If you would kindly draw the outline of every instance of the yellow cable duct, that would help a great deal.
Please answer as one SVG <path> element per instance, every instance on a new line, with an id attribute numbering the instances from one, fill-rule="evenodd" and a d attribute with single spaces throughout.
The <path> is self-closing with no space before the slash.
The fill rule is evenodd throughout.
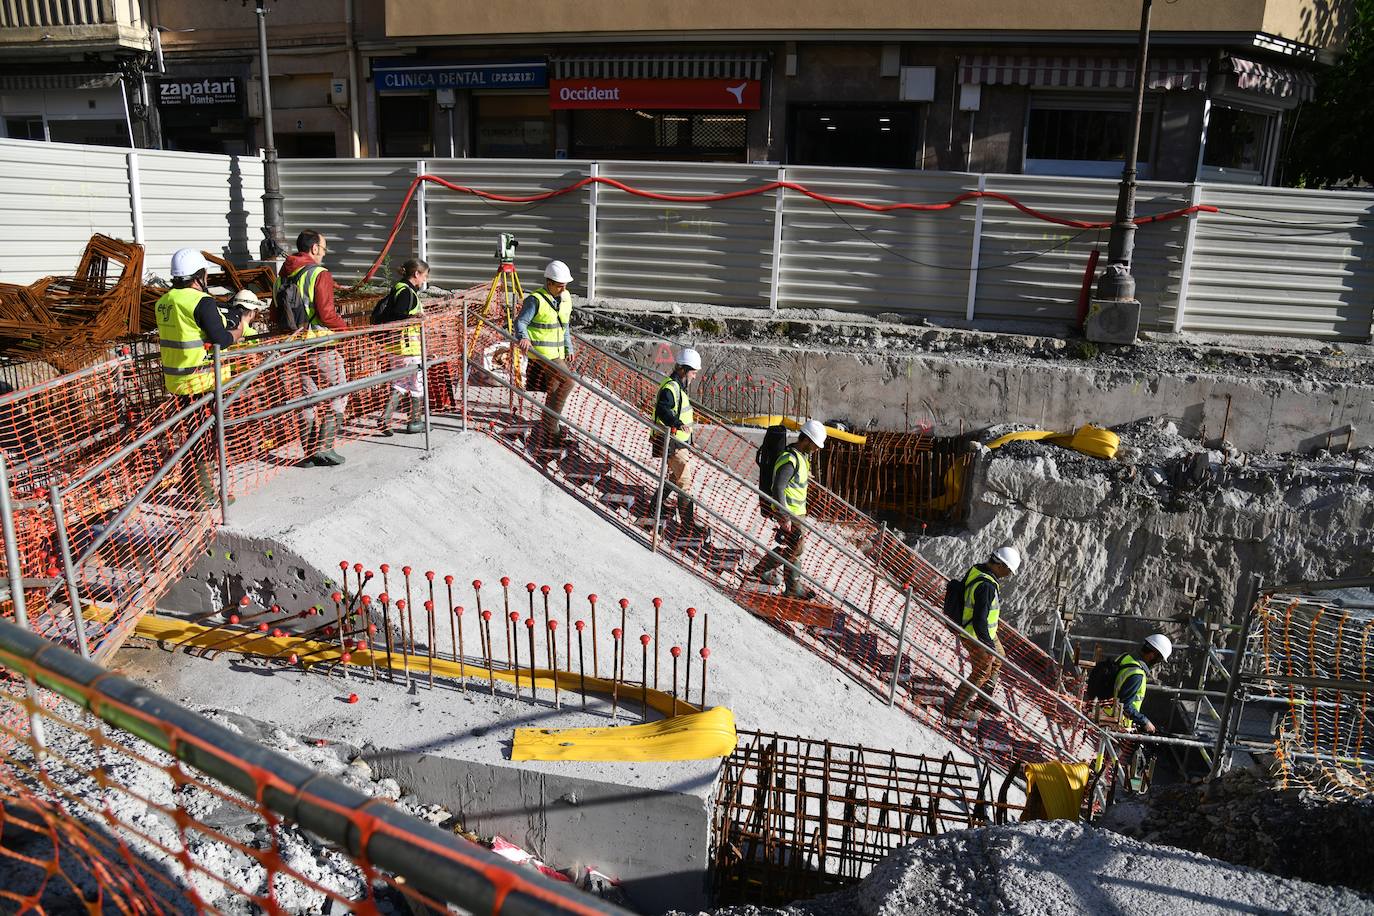
<path id="1" fill-rule="evenodd" d="M 758 415 L 731 419 L 739 424 L 766 428 L 772 426 L 780 424 L 793 431 L 800 430 L 800 424 L 792 418 L 778 415 Z M 833 427 L 825 426 L 828 437 L 832 437 L 840 441 L 861 445 L 866 444 L 866 436 L 860 435 Z"/>

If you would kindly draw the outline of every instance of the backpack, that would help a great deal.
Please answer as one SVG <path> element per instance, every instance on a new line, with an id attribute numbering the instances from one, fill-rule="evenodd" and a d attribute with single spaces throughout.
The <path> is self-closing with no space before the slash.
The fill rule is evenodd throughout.
<path id="1" fill-rule="evenodd" d="M 965 588 L 963 578 L 952 578 L 947 581 L 944 597 L 943 606 L 944 615 L 953 622 L 955 626 L 962 629 L 964 625 L 963 619 L 965 600 Z"/>
<path id="2" fill-rule="evenodd" d="M 1101 660 L 1092 668 L 1087 681 L 1085 695 L 1086 699 L 1100 701 L 1110 700 L 1114 698 L 1114 684 L 1120 665 L 1120 655 L 1108 660 Z"/>
<path id="3" fill-rule="evenodd" d="M 312 303 L 296 283 L 304 275 L 308 281 L 312 275 L 307 272 L 313 271 L 317 273 L 322 269 L 317 264 L 300 269 L 282 279 L 275 297 L 283 326 L 289 331 L 295 331 L 307 325 L 309 310 Z"/>
<path id="4" fill-rule="evenodd" d="M 399 287 L 393 286 L 391 290 L 378 301 L 371 312 L 370 321 L 371 325 L 381 325 L 403 320 L 409 317 L 409 309 L 396 294 Z"/>
<path id="5" fill-rule="evenodd" d="M 785 426 L 778 424 L 769 427 L 756 454 L 756 462 L 759 468 L 759 488 L 764 495 L 760 495 L 760 506 L 766 518 L 773 510 L 771 499 L 775 465 L 778 459 L 787 446 L 787 430 Z"/>

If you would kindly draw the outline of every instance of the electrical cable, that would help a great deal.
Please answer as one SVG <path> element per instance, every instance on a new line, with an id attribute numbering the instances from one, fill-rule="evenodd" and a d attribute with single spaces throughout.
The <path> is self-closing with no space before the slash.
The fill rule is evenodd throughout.
<path id="1" fill-rule="evenodd" d="M 879 204 L 822 194 L 793 181 L 771 181 L 755 187 L 735 191 L 703 195 L 676 195 L 647 191 L 604 176 L 587 176 L 563 187 L 531 195 L 500 195 L 449 182 L 434 175 L 423 174 L 411 181 L 383 248 L 358 285 L 368 282 L 385 259 L 402 226 L 410 204 L 420 183 L 428 181 L 458 193 L 469 194 L 485 201 L 523 204 L 548 201 L 592 185 L 602 184 L 641 198 L 672 203 L 712 203 L 750 197 L 778 190 L 789 190 L 825 204 L 847 206 L 878 213 L 902 211 L 929 212 L 948 210 L 968 201 L 984 198 L 1000 201 L 1034 218 L 1057 225 L 1083 230 L 1109 228 L 1112 223 L 1075 220 L 1037 210 L 1002 192 L 990 191 L 965 191 L 943 202 L 924 204 L 902 202 Z M 1220 212 L 1212 205 L 1195 205 L 1133 219 L 1136 226 L 1188 216 L 1202 212 Z"/>

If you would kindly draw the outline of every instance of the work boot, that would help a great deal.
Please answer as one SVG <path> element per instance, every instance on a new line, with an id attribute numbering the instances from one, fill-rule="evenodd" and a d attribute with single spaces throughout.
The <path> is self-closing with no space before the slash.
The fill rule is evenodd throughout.
<path id="1" fill-rule="evenodd" d="M 782 597 L 799 600 L 809 601 L 815 599 L 816 593 L 801 583 L 798 575 L 789 568 L 783 573 L 786 585 Z"/>
<path id="2" fill-rule="evenodd" d="M 424 415 L 424 399 L 411 395 L 410 400 L 408 421 L 403 431 L 408 434 L 416 434 L 425 432 Z"/>
<path id="3" fill-rule="evenodd" d="M 318 456 L 320 437 L 320 427 L 310 419 L 299 419 L 298 424 L 299 436 L 304 457 L 296 463 L 298 467 L 311 467 L 319 465 Z"/>
<path id="4" fill-rule="evenodd" d="M 398 406 L 402 392 L 396 388 L 392 388 L 384 408 L 379 418 L 379 431 L 381 436 L 390 437 L 394 434 L 391 429 L 391 421 Z"/>
<path id="5" fill-rule="evenodd" d="M 766 557 L 746 573 L 746 578 L 752 578 L 769 585 L 777 586 L 783 584 L 783 576 L 781 570 L 769 563 L 770 558 Z"/>
<path id="6" fill-rule="evenodd" d="M 330 410 L 321 425 L 321 449 L 315 457 L 315 463 L 320 466 L 338 466 L 344 464 L 346 459 L 334 450 L 334 446 L 338 430 L 342 423 L 342 416 Z"/>
<path id="7" fill-rule="evenodd" d="M 691 538 L 709 538 L 710 529 L 706 526 L 697 524 L 695 520 L 695 501 L 681 494 L 678 499 L 677 510 L 678 516 L 681 523 L 683 536 Z"/>

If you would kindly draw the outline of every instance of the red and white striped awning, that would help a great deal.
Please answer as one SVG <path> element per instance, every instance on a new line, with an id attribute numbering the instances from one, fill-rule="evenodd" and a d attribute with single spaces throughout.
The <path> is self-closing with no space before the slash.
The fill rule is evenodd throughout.
<path id="1" fill-rule="evenodd" d="M 1135 60 L 1127 58 L 1079 57 L 1047 57 L 1000 55 L 973 55 L 964 58 L 960 70 L 960 82 L 993 85 L 1015 85 L 1039 87 L 1130 90 L 1134 83 Z M 1204 58 L 1166 58 L 1148 61 L 1147 88 L 1159 90 L 1180 89 L 1204 89 L 1207 83 L 1208 61 Z"/>
<path id="2" fill-rule="evenodd" d="M 1231 56 L 1226 58 L 1225 65 L 1236 76 L 1236 88 L 1284 99 L 1295 98 L 1300 101 L 1310 101 L 1315 94 L 1316 76 L 1309 72 L 1261 63 Z"/>

